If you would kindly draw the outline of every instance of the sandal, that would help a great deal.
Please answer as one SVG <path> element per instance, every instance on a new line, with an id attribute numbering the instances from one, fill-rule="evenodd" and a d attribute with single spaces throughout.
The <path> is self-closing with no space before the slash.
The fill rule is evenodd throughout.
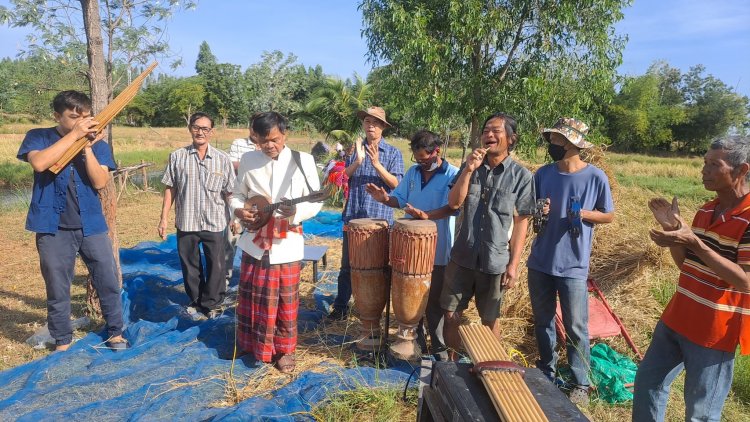
<path id="1" fill-rule="evenodd" d="M 296 360 L 294 355 L 281 354 L 275 361 L 274 364 L 278 371 L 285 374 L 290 374 L 295 370 L 296 364 Z"/>

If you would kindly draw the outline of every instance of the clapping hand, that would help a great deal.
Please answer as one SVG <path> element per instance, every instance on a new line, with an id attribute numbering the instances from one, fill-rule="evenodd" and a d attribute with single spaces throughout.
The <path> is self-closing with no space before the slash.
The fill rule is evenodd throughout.
<path id="1" fill-rule="evenodd" d="M 656 220 L 662 227 L 666 231 L 671 231 L 679 229 L 681 225 L 682 219 L 681 220 L 677 199 L 675 196 L 670 204 L 665 198 L 653 198 L 648 203 L 649 208 L 652 212 Z"/>
<path id="2" fill-rule="evenodd" d="M 355 142 L 355 148 L 357 159 L 356 157 L 357 162 L 361 164 L 363 161 L 365 157 L 365 149 L 363 144 L 363 140 L 360 136 Z"/>
<path id="3" fill-rule="evenodd" d="M 378 146 L 370 144 L 366 145 L 367 150 L 367 154 L 370 158 L 372 162 L 373 165 L 379 164 L 379 153 Z"/>

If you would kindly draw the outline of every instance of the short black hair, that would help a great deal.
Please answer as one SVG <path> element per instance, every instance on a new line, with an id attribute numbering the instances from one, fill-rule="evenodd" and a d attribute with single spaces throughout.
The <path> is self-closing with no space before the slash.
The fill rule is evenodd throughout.
<path id="1" fill-rule="evenodd" d="M 252 124 L 253 131 L 259 136 L 263 137 L 267 136 L 274 127 L 277 127 L 280 132 L 285 133 L 287 129 L 288 123 L 287 119 L 284 116 L 277 112 L 272 111 L 258 114 L 253 121 Z"/>
<path id="2" fill-rule="evenodd" d="M 212 129 L 214 126 L 214 120 L 208 114 L 204 112 L 199 111 L 192 114 L 189 119 L 189 126 L 192 126 L 197 120 L 202 118 L 206 118 L 210 121 L 211 127 Z"/>
<path id="3" fill-rule="evenodd" d="M 249 127 L 252 128 L 253 123 L 259 116 L 263 114 L 262 112 L 256 112 L 249 117 Z"/>
<path id="4" fill-rule="evenodd" d="M 92 103 L 90 98 L 86 94 L 79 91 L 67 90 L 59 93 L 55 96 L 51 104 L 52 109 L 56 112 L 61 114 L 66 110 L 73 110 L 77 113 L 81 113 L 87 111 L 91 111 L 92 107 Z"/>
<path id="5" fill-rule="evenodd" d="M 441 146 L 443 142 L 442 141 L 437 134 L 428 130 L 423 129 L 416 132 L 410 139 L 410 147 L 412 151 L 417 151 L 423 149 L 429 153 L 432 153 L 437 148 Z"/>
<path id="6" fill-rule="evenodd" d="M 500 118 L 503 119 L 505 132 L 508 139 L 509 140 L 508 149 L 509 152 L 513 150 L 520 140 L 520 136 L 517 132 L 517 124 L 516 119 L 507 113 L 500 112 L 491 115 L 485 120 L 481 130 L 483 131 L 489 121 L 496 118 Z M 516 136 L 516 140 L 511 143 L 510 141 L 514 133 Z"/>

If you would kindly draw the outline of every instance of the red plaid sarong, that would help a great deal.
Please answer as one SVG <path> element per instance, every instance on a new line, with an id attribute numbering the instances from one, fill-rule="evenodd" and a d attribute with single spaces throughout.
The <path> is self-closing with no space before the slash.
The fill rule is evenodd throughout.
<path id="1" fill-rule="evenodd" d="M 257 231 L 255 236 L 253 239 L 253 243 L 263 250 L 271 250 L 273 239 L 285 239 L 289 231 L 301 234 L 302 232 L 301 226 L 291 226 L 286 218 L 276 218 L 271 216 L 266 224 Z"/>
<path id="2" fill-rule="evenodd" d="M 243 252 L 242 258 L 237 309 L 236 309 L 238 329 L 238 345 L 242 350 L 254 353 L 256 359 L 263 362 L 271 362 L 273 356 L 279 353 L 290 354 L 295 351 L 297 342 L 297 319 L 299 303 L 299 283 L 301 266 L 299 261 L 289 263 L 270 265 Z"/>

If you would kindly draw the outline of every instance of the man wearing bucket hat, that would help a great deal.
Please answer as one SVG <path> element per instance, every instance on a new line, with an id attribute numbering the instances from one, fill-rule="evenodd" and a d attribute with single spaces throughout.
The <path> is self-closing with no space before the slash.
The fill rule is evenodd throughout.
<path id="1" fill-rule="evenodd" d="M 393 224 L 393 209 L 375 200 L 366 191 L 366 186 L 371 183 L 389 193 L 399 184 L 404 172 L 403 158 L 399 150 L 388 144 L 382 136 L 384 129 L 392 126 L 386 119 L 386 114 L 382 107 L 373 106 L 357 113 L 358 118 L 362 121 L 362 129 L 365 133 L 365 139 L 357 139 L 354 152 L 346 161 L 346 174 L 349 178 L 349 195 L 342 214 L 344 226 L 341 266 L 338 278 L 338 288 L 337 295 L 327 319 L 336 320 L 343 320 L 348 317 L 349 303 L 352 294 L 346 225 L 351 219 L 364 218 L 384 219 Z"/>
<path id="2" fill-rule="evenodd" d="M 554 162 L 541 167 L 534 176 L 535 190 L 538 198 L 544 201 L 547 214 L 546 226 L 538 231 L 527 262 L 529 290 L 535 324 L 535 335 L 540 355 L 536 366 L 550 378 L 554 380 L 557 361 L 555 321 L 556 299 L 559 294 L 567 340 L 566 348 L 568 361 L 572 369 L 575 384 L 570 393 L 571 400 L 578 404 L 588 404 L 589 375 L 588 297 L 587 282 L 594 224 L 610 223 L 614 216 L 614 209 L 608 178 L 602 170 L 583 161 L 580 156 L 581 150 L 594 146 L 584 139 L 589 129 L 583 122 L 570 118 L 560 118 L 553 128 L 545 129 L 542 134 L 548 144 L 548 152 Z"/>

